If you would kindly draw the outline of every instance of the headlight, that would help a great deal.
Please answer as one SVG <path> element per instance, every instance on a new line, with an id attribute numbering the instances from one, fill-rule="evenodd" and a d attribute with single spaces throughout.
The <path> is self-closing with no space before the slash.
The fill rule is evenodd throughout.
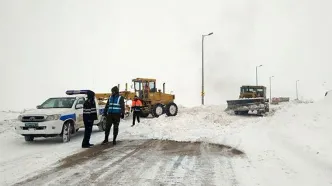
<path id="1" fill-rule="evenodd" d="M 19 115 L 17 119 L 20 121 L 22 121 L 23 116 L 21 115 Z"/>
<path id="2" fill-rule="evenodd" d="M 60 119 L 60 114 L 55 114 L 57 115 L 48 115 L 46 119 L 46 120 L 50 121 L 48 120 L 56 120 Z"/>

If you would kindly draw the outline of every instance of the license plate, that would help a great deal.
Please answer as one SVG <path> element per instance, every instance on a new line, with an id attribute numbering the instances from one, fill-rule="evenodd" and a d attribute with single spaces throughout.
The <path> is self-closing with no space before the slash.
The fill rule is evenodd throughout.
<path id="1" fill-rule="evenodd" d="M 28 127 L 38 127 L 38 123 L 25 123 L 25 126 Z"/>

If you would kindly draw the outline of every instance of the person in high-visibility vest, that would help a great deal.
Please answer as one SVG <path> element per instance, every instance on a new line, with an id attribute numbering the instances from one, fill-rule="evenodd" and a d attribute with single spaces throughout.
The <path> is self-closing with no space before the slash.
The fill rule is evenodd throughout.
<path id="1" fill-rule="evenodd" d="M 136 117 L 139 124 L 140 122 L 140 118 L 142 103 L 138 98 L 139 97 L 135 96 L 133 101 L 132 102 L 131 111 L 133 114 L 133 122 L 132 126 L 133 126 L 135 125 Z"/>
<path id="2" fill-rule="evenodd" d="M 125 109 L 124 97 L 120 96 L 118 86 L 117 88 L 116 86 L 112 88 L 112 94 L 108 100 L 105 106 L 104 113 L 103 115 L 106 116 L 106 121 L 105 138 L 102 144 L 104 144 L 108 143 L 108 139 L 110 131 L 112 125 L 114 126 L 113 131 L 113 145 L 116 145 L 116 140 L 119 130 L 119 128 L 120 118 L 124 119 Z"/>

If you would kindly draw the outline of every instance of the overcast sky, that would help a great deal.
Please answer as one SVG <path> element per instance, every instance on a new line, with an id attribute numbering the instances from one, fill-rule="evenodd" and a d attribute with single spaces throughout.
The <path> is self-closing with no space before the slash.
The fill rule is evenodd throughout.
<path id="1" fill-rule="evenodd" d="M 299 96 L 304 99 L 321 99 L 324 95 L 325 89 L 332 88 L 331 48 L 332 38 L 332 17 L 330 11 L 332 0 L 163 0 L 80 1 L 36 0 L 32 1 L 22 0 L 0 0 L 0 88 L 0 110 L 33 108 L 49 97 L 65 95 L 67 89 L 91 89 L 97 92 L 109 92 L 112 87 L 120 83 L 123 89 L 125 81 L 130 83 L 132 78 L 141 77 L 156 78 L 158 88 L 162 88 L 162 83 L 166 81 L 166 91 L 176 94 L 176 104 L 187 106 L 201 105 L 201 34 L 215 33 L 205 39 L 205 68 L 206 104 L 225 104 L 225 100 L 238 98 L 240 86 L 244 84 L 256 84 L 255 67 L 262 64 L 258 72 L 259 84 L 269 87 L 269 76 L 275 75 L 272 82 L 273 96 L 283 96 L 296 97 L 295 82 L 299 79 Z"/>

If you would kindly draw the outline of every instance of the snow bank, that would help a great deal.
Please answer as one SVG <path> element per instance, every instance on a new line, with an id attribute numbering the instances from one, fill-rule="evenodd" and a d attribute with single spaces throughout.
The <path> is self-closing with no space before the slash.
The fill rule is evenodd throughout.
<path id="1" fill-rule="evenodd" d="M 320 101 L 314 103 L 304 104 L 297 103 L 289 104 L 277 111 L 274 116 L 267 120 L 255 124 L 231 137 L 234 138 L 240 138 L 242 142 L 239 146 L 248 156 L 252 162 L 255 162 L 255 167 L 261 171 L 263 177 L 267 177 L 270 175 L 278 175 L 278 180 L 273 185 L 327 185 L 332 183 L 332 172 L 331 168 L 332 162 L 332 152 L 331 148 L 332 142 L 332 96 L 328 96 Z M 271 185 L 271 183 L 266 183 L 265 185 Z M 268 173 L 265 173 L 265 168 Z"/>
<path id="2" fill-rule="evenodd" d="M 229 135 L 233 132 L 241 129 L 249 123 L 255 123 L 265 118 L 255 117 L 242 117 L 230 115 L 224 112 L 226 106 L 204 106 L 202 107 L 186 108 L 184 107 L 180 109 L 177 116 L 173 117 L 168 117 L 164 115 L 158 118 L 148 119 L 143 119 L 141 123 L 137 123 L 134 127 L 130 128 L 123 133 L 123 138 L 134 139 L 166 139 L 180 141 L 194 141 L 215 142 L 223 138 L 225 134 Z"/>
<path id="3" fill-rule="evenodd" d="M 294 106 L 294 104 L 289 102 L 290 103 L 281 103 L 278 105 L 270 105 L 270 112 L 267 117 L 247 116 L 238 116 L 224 111 L 227 105 L 217 106 L 219 105 L 209 106 L 201 106 L 190 108 L 183 107 L 179 108 L 178 116 L 172 117 L 168 117 L 164 115 L 158 118 L 142 119 L 141 123 L 137 123 L 137 120 L 135 126 L 125 131 L 122 135 L 124 139 L 164 139 L 180 141 L 192 141 L 190 142 L 198 141 L 216 143 L 221 143 L 229 145 L 238 145 L 240 138 L 229 138 L 234 134 L 247 127 L 251 127 L 254 124 L 260 122 L 268 121 L 275 113 Z"/>
<path id="4" fill-rule="evenodd" d="M 13 122 L 12 121 L 16 120 L 19 114 L 20 114 L 19 112 L 5 111 L 0 111 L 0 134 L 1 134 L 8 130 L 14 130 Z"/>
<path id="5" fill-rule="evenodd" d="M 320 153 L 320 157 L 323 158 L 322 156 L 332 156 L 332 150 L 329 150 L 329 146 L 331 146 L 332 142 L 332 135 L 330 135 L 332 128 L 332 95 L 328 95 L 322 100 L 315 103 L 298 105 L 298 106 L 290 108 L 283 112 L 278 113 L 275 118 L 271 123 L 272 130 L 278 130 L 283 136 L 287 137 L 287 141 L 301 147 L 305 151 L 315 154 Z"/>

